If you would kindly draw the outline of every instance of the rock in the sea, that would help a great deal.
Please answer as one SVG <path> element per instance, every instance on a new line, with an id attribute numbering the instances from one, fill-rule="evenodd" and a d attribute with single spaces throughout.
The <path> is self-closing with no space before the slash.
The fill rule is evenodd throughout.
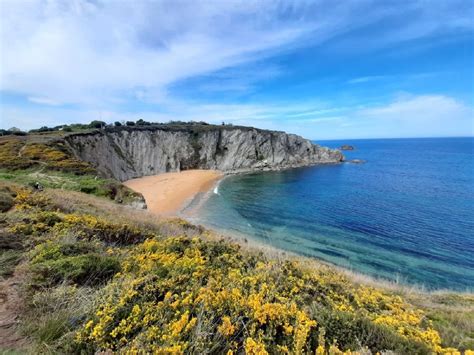
<path id="1" fill-rule="evenodd" d="M 340 149 L 341 150 L 343 150 L 348 151 L 356 149 L 353 147 L 355 146 L 347 145 L 342 145 Z"/>
<path id="2" fill-rule="evenodd" d="M 68 135 L 65 140 L 76 156 L 82 160 L 92 163 L 103 175 L 123 181 L 138 177 L 166 172 L 193 169 L 214 169 L 226 172 L 236 172 L 256 170 L 273 170 L 310 165 L 341 162 L 344 158 L 341 152 L 317 145 L 299 136 L 282 132 L 262 130 L 248 127 L 201 125 L 157 125 L 141 127 L 119 127 Z"/>
<path id="3" fill-rule="evenodd" d="M 354 160 L 350 160 L 346 161 L 346 162 L 354 164 L 362 164 L 366 162 L 365 160 L 357 159 L 352 159 Z"/>

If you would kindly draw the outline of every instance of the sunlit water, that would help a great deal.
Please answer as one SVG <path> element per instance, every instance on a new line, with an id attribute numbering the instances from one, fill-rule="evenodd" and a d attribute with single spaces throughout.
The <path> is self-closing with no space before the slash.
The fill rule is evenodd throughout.
<path id="1" fill-rule="evenodd" d="M 267 172 L 226 177 L 202 204 L 195 221 L 216 229 L 245 236 L 281 249 L 313 257 L 366 274 L 407 283 L 421 284 L 428 288 L 474 289 L 474 138 L 445 138 L 441 139 L 409 139 L 334 141 L 318 142 L 326 146 L 337 147 L 343 144 L 355 145 L 356 151 L 344 152 L 347 158 L 366 159 L 366 164 L 339 164 L 295 169 L 278 172 Z"/>

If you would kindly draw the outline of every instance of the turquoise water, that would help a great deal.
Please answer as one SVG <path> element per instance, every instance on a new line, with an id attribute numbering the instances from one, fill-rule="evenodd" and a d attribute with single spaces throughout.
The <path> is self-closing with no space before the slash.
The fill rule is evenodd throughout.
<path id="1" fill-rule="evenodd" d="M 344 143 L 356 146 L 356 151 L 345 152 L 346 157 L 366 160 L 366 164 L 350 164 L 330 165 L 233 176 L 225 178 L 200 208 L 198 222 L 216 229 L 244 235 L 275 247 L 319 259 L 363 273 L 405 283 L 421 284 L 430 289 L 446 288 L 462 290 L 474 289 L 474 138 L 444 138 L 440 139 L 407 139 L 336 141 L 317 142 L 330 147 L 338 147 Z"/>

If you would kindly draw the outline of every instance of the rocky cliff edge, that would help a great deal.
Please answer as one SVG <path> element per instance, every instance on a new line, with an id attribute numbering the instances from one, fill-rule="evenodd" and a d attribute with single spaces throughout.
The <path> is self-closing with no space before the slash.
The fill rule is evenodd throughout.
<path id="1" fill-rule="evenodd" d="M 344 159 L 342 152 L 317 145 L 308 140 L 296 135 L 277 131 L 262 130 L 248 127 L 231 126 L 195 125 L 161 125 L 138 127 L 116 127 L 90 132 L 69 135 L 64 139 L 77 157 L 92 164 L 103 175 L 123 181 L 138 177 L 173 171 L 193 169 L 214 169 L 229 173 L 257 170 L 274 170 L 320 164 L 338 163 Z"/>

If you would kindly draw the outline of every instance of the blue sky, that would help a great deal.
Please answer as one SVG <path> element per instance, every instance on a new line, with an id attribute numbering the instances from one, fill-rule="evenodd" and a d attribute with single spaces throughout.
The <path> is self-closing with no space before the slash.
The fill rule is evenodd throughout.
<path id="1" fill-rule="evenodd" d="M 212 1 L 24 1 L 2 0 L 0 4 L 1 17 L 0 78 L 0 126 L 5 129 L 14 126 L 26 129 L 99 119 L 110 122 L 143 118 L 150 121 L 199 120 L 215 123 L 225 122 L 288 131 L 313 139 L 454 136 L 473 136 L 474 130 L 474 1 L 420 1 L 276 1 Z"/>

